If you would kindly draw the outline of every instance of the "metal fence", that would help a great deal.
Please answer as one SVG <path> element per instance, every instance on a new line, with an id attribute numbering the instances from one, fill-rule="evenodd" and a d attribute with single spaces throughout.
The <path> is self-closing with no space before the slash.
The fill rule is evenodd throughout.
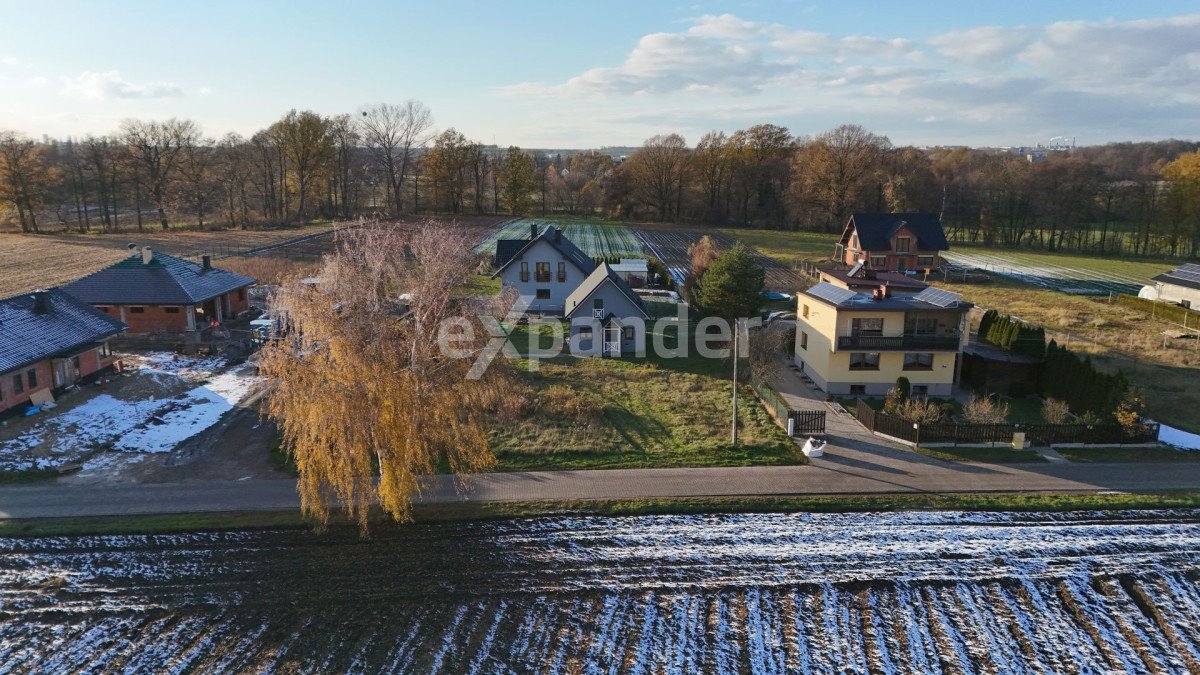
<path id="1" fill-rule="evenodd" d="M 919 424 L 875 410 L 862 399 L 858 399 L 855 413 L 857 418 L 868 430 L 915 444 L 934 444 L 973 445 L 1011 443 L 1016 433 L 1024 433 L 1026 441 L 1036 446 L 1060 444 L 1112 445 L 1155 443 L 1158 437 L 1159 425 L 1152 423 L 1143 424 L 1136 432 L 1130 433 L 1118 424 L 963 424 L 948 422 Z"/>
<path id="2" fill-rule="evenodd" d="M 792 435 L 813 434 L 824 433 L 826 415 L 825 411 L 804 411 L 792 410 L 780 394 L 769 385 L 752 377 L 750 383 L 756 395 L 775 420 L 787 430 L 789 420 L 791 420 Z"/>

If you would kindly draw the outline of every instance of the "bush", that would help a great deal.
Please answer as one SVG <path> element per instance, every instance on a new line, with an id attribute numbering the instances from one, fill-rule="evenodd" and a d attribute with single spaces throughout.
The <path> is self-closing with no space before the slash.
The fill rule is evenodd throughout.
<path id="1" fill-rule="evenodd" d="M 1043 402 L 1042 409 L 1042 417 L 1047 423 L 1054 424 L 1062 424 L 1067 421 L 1069 414 L 1069 407 L 1067 403 L 1058 399 L 1048 398 Z"/>
<path id="2" fill-rule="evenodd" d="M 895 388 L 898 392 L 901 400 L 906 402 L 911 396 L 911 384 L 907 377 L 901 376 L 896 379 Z"/>
<path id="3" fill-rule="evenodd" d="M 1027 324 L 1011 316 L 999 314 L 996 310 L 988 310 L 980 321 L 979 336 L 994 345 L 1012 352 L 1042 358 L 1045 353 L 1045 333 L 1041 326 Z"/>
<path id="4" fill-rule="evenodd" d="M 941 420 L 943 416 L 943 406 L 924 400 L 908 399 L 899 404 L 892 414 L 911 422 L 923 424 L 935 423 Z"/>
<path id="5" fill-rule="evenodd" d="M 964 415 L 968 422 L 976 424 L 1000 424 L 1006 421 L 1009 411 L 1009 406 L 1007 402 L 998 401 L 988 397 L 973 397 L 963 408 Z"/>
<path id="6" fill-rule="evenodd" d="M 1045 396 L 1063 400 L 1078 414 L 1090 412 L 1101 418 L 1111 415 L 1116 409 L 1129 387 L 1128 380 L 1121 374 L 1109 374 L 1098 371 L 1086 357 L 1082 358 L 1067 349 L 1059 347 L 1053 339 L 1047 347 L 1045 359 L 1040 372 L 1041 393 Z"/>
<path id="7" fill-rule="evenodd" d="M 1145 431 L 1146 427 L 1142 422 L 1142 416 L 1144 409 L 1144 405 L 1140 391 L 1133 387 L 1129 387 L 1112 415 L 1128 436 L 1134 436 Z"/>

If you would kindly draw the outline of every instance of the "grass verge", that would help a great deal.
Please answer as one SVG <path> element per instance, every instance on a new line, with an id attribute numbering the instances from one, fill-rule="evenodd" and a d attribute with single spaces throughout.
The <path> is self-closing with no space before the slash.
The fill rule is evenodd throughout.
<path id="1" fill-rule="evenodd" d="M 416 523 L 450 522 L 562 515 L 622 516 L 751 513 L 794 513 L 887 512 L 920 510 L 1005 511 L 1029 512 L 1098 511 L 1192 508 L 1200 507 L 1200 491 L 1176 491 L 1148 493 L 1079 493 L 1061 494 L 1019 493 L 834 495 L 808 496 L 680 498 L 595 501 L 582 500 L 562 501 L 467 502 L 451 504 L 419 505 L 413 508 Z M 280 511 L 151 515 L 10 520 L 0 521 L 0 537 L 144 534 L 275 528 L 311 529 L 312 524 L 297 511 Z M 379 514 L 372 517 L 372 528 L 404 527 Z M 351 523 L 334 518 L 329 527 L 354 527 Z"/>
<path id="2" fill-rule="evenodd" d="M 929 457 L 945 461 L 960 462 L 991 463 L 1012 463 L 1045 462 L 1044 458 L 1036 452 L 1023 449 L 1019 450 L 1008 447 L 967 447 L 960 446 L 932 448 L 920 447 L 913 448 L 916 452 Z"/>
<path id="3" fill-rule="evenodd" d="M 0 471 L 0 484 L 17 484 L 49 480 L 62 475 L 57 469 L 31 469 L 24 471 Z"/>

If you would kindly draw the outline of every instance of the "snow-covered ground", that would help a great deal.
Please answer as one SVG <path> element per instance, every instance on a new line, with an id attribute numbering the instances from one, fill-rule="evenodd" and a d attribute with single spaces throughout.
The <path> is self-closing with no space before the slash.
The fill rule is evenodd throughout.
<path id="1" fill-rule="evenodd" d="M 1200 435 L 1181 430 L 1164 424 L 1160 424 L 1159 442 L 1169 444 L 1185 450 L 1200 450 Z"/>
<path id="2" fill-rule="evenodd" d="M 145 387 L 124 387 L 129 394 L 100 393 L 68 410 L 48 410 L 14 438 L 0 441 L 0 470 L 12 471 L 55 468 L 65 464 L 87 462 L 86 468 L 106 467 L 150 453 L 167 453 L 179 443 L 210 427 L 243 398 L 258 380 L 251 367 L 244 365 L 229 368 L 222 359 L 181 357 L 167 352 L 124 358 L 126 365 L 139 369 L 133 378 L 144 378 Z M 129 395 L 147 389 L 179 392 L 162 397 Z"/>

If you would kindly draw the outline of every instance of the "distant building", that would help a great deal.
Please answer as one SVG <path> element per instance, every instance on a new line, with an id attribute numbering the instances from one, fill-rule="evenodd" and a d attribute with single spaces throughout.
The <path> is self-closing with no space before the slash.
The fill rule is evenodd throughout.
<path id="1" fill-rule="evenodd" d="M 610 265 L 611 270 L 623 279 L 627 284 L 633 288 L 640 288 L 646 286 L 649 280 L 649 273 L 648 262 L 646 259 L 634 258 L 621 258 L 619 263 Z"/>
<path id="2" fill-rule="evenodd" d="M 256 282 L 253 278 L 213 267 L 207 255 L 199 264 L 181 258 L 152 251 L 148 247 L 108 267 L 63 286 L 63 290 L 126 324 L 130 333 L 147 333 L 157 331 L 179 332 L 192 331 L 212 323 L 231 319 L 249 308 L 247 288 Z"/>
<path id="3" fill-rule="evenodd" d="M 1169 272 L 1151 278 L 1155 283 L 1156 298 L 1160 301 L 1178 304 L 1188 308 L 1200 308 L 1200 265 L 1194 264 L 1185 264 Z"/>
<path id="4" fill-rule="evenodd" d="M 855 213 L 850 218 L 837 245 L 836 259 L 848 266 L 862 265 L 873 270 L 905 272 L 911 270 L 925 271 L 941 265 L 939 252 L 950 248 L 938 215 L 931 213 Z"/>
<path id="5" fill-rule="evenodd" d="M 109 339 L 125 330 L 123 323 L 98 311 L 59 289 L 37 291 L 0 300 L 0 417 L 22 410 L 31 402 L 39 404 L 53 398 L 53 394 L 78 382 L 92 379 L 113 364 L 114 358 L 108 344 Z"/>
<path id="6" fill-rule="evenodd" d="M 950 394 L 958 378 L 960 355 L 967 336 L 967 314 L 972 306 L 953 293 L 931 287 L 915 295 L 891 295 L 885 285 L 870 293 L 857 292 L 827 283 L 820 283 L 797 295 L 797 327 L 794 351 L 796 361 L 819 388 L 831 395 L 883 396 L 901 375 L 908 378 L 914 395 L 946 396 Z"/>

